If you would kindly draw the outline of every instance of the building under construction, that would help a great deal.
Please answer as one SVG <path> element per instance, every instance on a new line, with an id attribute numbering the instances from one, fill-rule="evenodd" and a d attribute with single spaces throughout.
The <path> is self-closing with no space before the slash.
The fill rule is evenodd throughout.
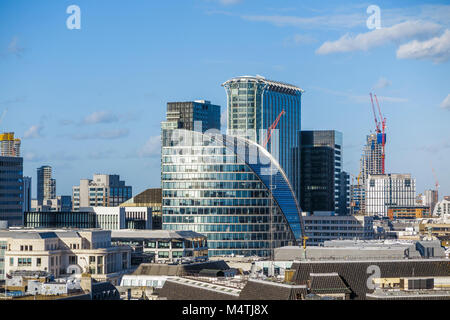
<path id="1" fill-rule="evenodd" d="M 362 156 L 360 162 L 360 168 L 361 176 L 360 183 L 365 184 L 369 175 L 378 174 L 383 174 L 383 157 L 381 135 L 379 134 L 371 134 L 367 136 L 366 143 L 364 147 Z"/>
<path id="2" fill-rule="evenodd" d="M 376 175 L 385 174 L 385 155 L 386 133 L 385 131 L 386 127 L 386 118 L 382 115 L 377 96 L 370 94 L 376 130 L 375 133 L 372 133 L 366 136 L 366 141 L 360 161 L 360 171 L 356 185 L 352 185 L 351 190 L 351 212 L 354 214 L 366 214 L 366 207 L 365 192 L 367 180 L 370 175 Z M 378 109 L 378 117 L 376 112 L 373 97 L 375 97 L 376 104 Z"/>
<path id="3" fill-rule="evenodd" d="M 20 157 L 20 152 L 21 140 L 16 138 L 14 138 L 14 133 L 12 132 L 8 132 L 10 133 L 4 133 L 0 134 L 0 142 L 1 156 L 8 157 Z"/>

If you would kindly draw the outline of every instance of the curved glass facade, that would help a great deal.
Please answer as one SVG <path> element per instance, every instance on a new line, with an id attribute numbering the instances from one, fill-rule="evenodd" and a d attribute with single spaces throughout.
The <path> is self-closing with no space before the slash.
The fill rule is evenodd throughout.
<path id="1" fill-rule="evenodd" d="M 218 134 L 213 135 L 184 130 L 172 130 L 171 143 L 165 144 L 162 149 L 162 199 L 163 230 L 190 230 L 204 234 L 208 237 L 209 255 L 248 255 L 269 256 L 272 248 L 297 244 L 301 236 L 300 212 L 292 188 L 280 166 L 267 151 L 255 143 L 244 139 Z"/>
<path id="2" fill-rule="evenodd" d="M 227 113 L 228 134 L 236 136 L 244 137 L 263 145 L 268 129 L 283 110 L 285 114 L 281 119 L 266 147 L 279 163 L 286 174 L 296 194 L 297 200 L 300 200 L 300 148 L 301 114 L 301 98 L 303 90 L 293 85 L 266 79 L 260 76 L 243 76 L 230 79 L 223 84 L 227 94 Z"/>

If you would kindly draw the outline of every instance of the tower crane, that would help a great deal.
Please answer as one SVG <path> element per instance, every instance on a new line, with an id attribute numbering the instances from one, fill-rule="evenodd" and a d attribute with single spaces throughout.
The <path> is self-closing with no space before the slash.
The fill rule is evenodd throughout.
<path id="1" fill-rule="evenodd" d="M 381 124 L 382 133 L 381 131 L 382 147 L 382 156 L 381 154 L 382 160 L 382 174 L 385 174 L 385 149 L 386 137 L 385 133 L 386 123 L 386 118 L 382 115 L 381 111 L 376 94 L 374 94 L 375 98 L 379 113 Z"/>
<path id="2" fill-rule="evenodd" d="M 431 162 L 430 163 L 430 164 L 432 171 L 435 181 L 436 192 L 437 190 L 438 192 L 439 186 L 440 188 L 439 184 L 436 174 Z"/>
<path id="3" fill-rule="evenodd" d="M 266 137 L 264 142 L 263 145 L 266 148 L 271 136 L 273 131 L 277 126 L 281 118 L 285 113 L 285 112 L 283 109 L 279 114 L 276 119 L 268 129 Z"/>
<path id="4" fill-rule="evenodd" d="M 385 131 L 386 127 L 386 118 L 382 115 L 378 100 L 376 95 L 375 93 L 372 97 L 372 93 L 370 93 L 371 102 L 374 119 L 376 128 L 377 138 L 377 142 L 380 143 L 381 141 L 382 151 L 381 155 L 382 169 L 382 174 L 385 174 L 385 153 L 386 135 Z M 378 121 L 373 99 L 374 95 L 377 106 L 380 119 L 379 121 Z"/>
<path id="5" fill-rule="evenodd" d="M 286 112 L 283 109 L 279 114 L 276 119 L 268 129 L 266 137 L 263 144 L 263 147 L 266 148 L 269 141 L 272 135 L 273 130 L 275 130 L 281 118 Z M 306 249 L 306 241 L 308 238 L 305 234 L 302 222 L 301 224 L 302 229 L 302 244 L 304 249 Z M 272 189 L 273 185 L 271 180 L 271 184 L 270 187 L 272 193 Z M 271 209 L 271 215 L 272 213 L 272 207 Z M 272 231 L 272 225 L 271 227 L 271 233 Z M 271 218 L 271 223 L 272 221 L 272 216 Z"/>

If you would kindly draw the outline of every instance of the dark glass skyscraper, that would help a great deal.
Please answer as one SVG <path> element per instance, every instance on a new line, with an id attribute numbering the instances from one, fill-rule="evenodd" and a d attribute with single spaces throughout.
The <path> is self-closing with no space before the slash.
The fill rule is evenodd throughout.
<path id="1" fill-rule="evenodd" d="M 0 156 L 0 220 L 8 221 L 8 225 L 13 226 L 23 225 L 23 198 L 24 197 L 23 190 L 24 185 L 23 182 L 23 158 L 19 157 L 6 157 Z"/>
<path id="2" fill-rule="evenodd" d="M 266 138 L 267 130 L 277 118 L 284 109 L 285 114 L 281 118 L 279 123 L 266 148 L 279 163 L 285 172 L 296 194 L 298 200 L 300 196 L 300 164 L 299 133 L 301 129 L 301 98 L 303 90 L 293 85 L 266 79 L 260 76 L 243 76 L 230 79 L 223 84 L 227 93 L 227 134 L 247 138 L 263 146 Z"/>
<path id="3" fill-rule="evenodd" d="M 341 214 L 345 214 L 347 205 L 347 193 L 348 177 L 342 174 L 343 152 L 342 148 L 343 142 L 342 133 L 330 130 L 328 131 L 301 131 L 301 192 L 300 201 L 302 210 L 309 212 L 322 211 L 332 211 Z M 346 194 L 341 196 L 341 192 L 345 192 Z"/>

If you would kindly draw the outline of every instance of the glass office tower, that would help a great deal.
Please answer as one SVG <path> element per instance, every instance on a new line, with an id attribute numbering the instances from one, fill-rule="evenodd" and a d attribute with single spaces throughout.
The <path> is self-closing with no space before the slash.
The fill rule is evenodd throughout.
<path id="1" fill-rule="evenodd" d="M 303 90 L 293 85 L 266 79 L 260 76 L 244 76 L 231 79 L 222 84 L 227 91 L 227 134 L 244 137 L 263 145 L 266 138 L 267 130 L 277 118 L 284 109 L 285 113 L 281 118 L 277 127 L 278 131 L 272 136 L 266 148 L 281 165 L 295 191 L 298 201 L 300 196 L 300 165 L 299 132 L 301 128 L 301 97 Z"/>
<path id="2" fill-rule="evenodd" d="M 23 179 L 23 158 L 19 157 L 6 157 L 0 156 L 0 221 L 7 221 L 9 226 L 19 226 L 23 224 L 23 199 L 24 195 L 23 186 L 24 188 Z"/>
<path id="3" fill-rule="evenodd" d="M 331 211 L 340 214 L 346 214 L 347 200 L 347 193 L 346 189 L 347 181 L 347 177 L 342 175 L 343 151 L 343 137 L 341 132 L 332 130 L 318 130 L 316 131 L 301 131 L 301 206 L 303 210 L 312 213 L 318 211 Z M 345 200 L 341 198 L 341 191 L 345 192 Z"/>
<path id="4" fill-rule="evenodd" d="M 302 234 L 302 228 L 300 210 L 295 198 L 294 191 L 280 165 L 264 148 L 250 140 L 219 134 L 204 133 L 185 130 L 171 130 L 170 142 L 166 141 L 162 148 L 163 230 L 190 230 L 204 234 L 208 237 L 209 255 L 245 255 L 270 256 L 273 248 L 282 246 L 299 244 Z"/>

